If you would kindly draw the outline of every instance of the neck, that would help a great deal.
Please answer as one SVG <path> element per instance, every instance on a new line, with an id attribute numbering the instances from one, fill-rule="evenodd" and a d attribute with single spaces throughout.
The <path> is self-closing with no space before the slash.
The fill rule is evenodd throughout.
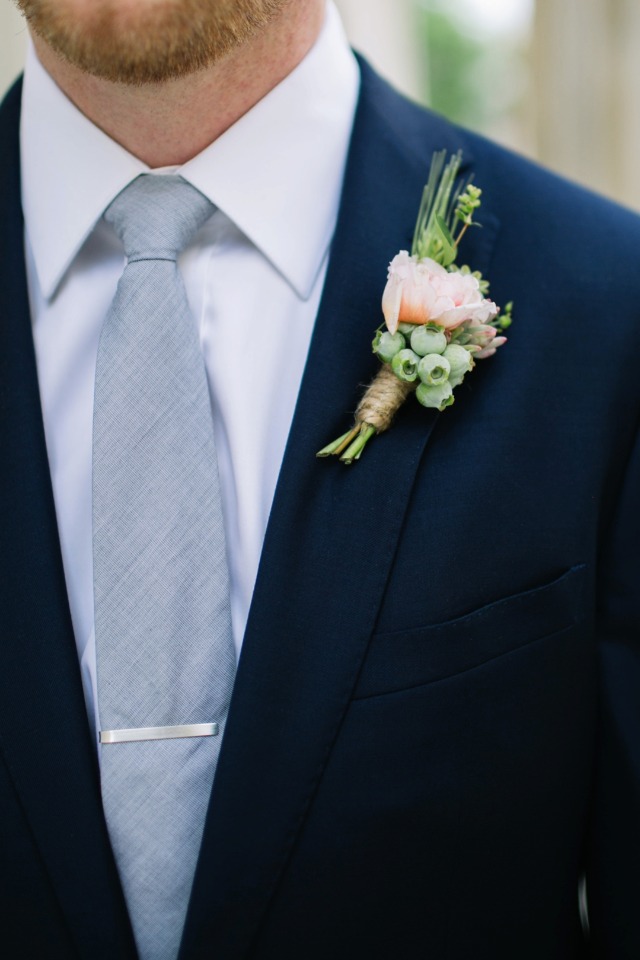
<path id="1" fill-rule="evenodd" d="M 40 61 L 66 96 L 95 124 L 128 151 L 152 168 L 184 164 L 215 140 L 281 81 L 299 64 L 318 37 L 324 18 L 324 3 L 317 0 L 298 0 L 284 8 L 281 15 L 250 41 L 207 69 L 179 79 L 162 83 L 134 86 L 108 81 L 89 75 L 58 57 L 45 41 L 34 34 L 33 40 Z"/>

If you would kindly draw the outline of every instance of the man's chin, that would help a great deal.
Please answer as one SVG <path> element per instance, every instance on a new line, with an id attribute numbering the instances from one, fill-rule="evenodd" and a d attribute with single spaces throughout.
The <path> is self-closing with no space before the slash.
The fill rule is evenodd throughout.
<path id="1" fill-rule="evenodd" d="M 45 38 L 52 50 L 64 61 L 84 73 L 103 80 L 133 86 L 163 83 L 193 74 L 220 60 L 228 50 L 196 50 L 188 44 L 184 50 L 177 46 L 164 50 L 157 45 L 136 44 L 132 45 L 118 37 L 113 37 L 108 44 L 103 40 L 96 44 L 89 37 L 71 46 Z"/>
<path id="2" fill-rule="evenodd" d="M 101 79 L 131 85 L 157 84 L 187 76 L 213 65 L 250 39 L 272 20 L 289 0 L 174 0 L 136 0 L 135 5 L 128 0 L 89 0 L 16 0 L 34 33 L 59 57 L 81 71 Z"/>

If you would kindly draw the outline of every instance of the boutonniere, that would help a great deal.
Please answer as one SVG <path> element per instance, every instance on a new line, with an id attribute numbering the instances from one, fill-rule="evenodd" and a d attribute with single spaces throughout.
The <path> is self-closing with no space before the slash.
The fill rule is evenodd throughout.
<path id="1" fill-rule="evenodd" d="M 475 217 L 481 205 L 481 190 L 469 180 L 461 183 L 458 174 L 462 158 L 461 151 L 447 159 L 446 150 L 434 154 L 418 215 L 411 253 L 402 250 L 391 261 L 382 300 L 383 323 L 376 332 L 372 346 L 382 365 L 357 407 L 353 428 L 317 453 L 319 457 L 336 455 L 347 465 L 358 459 L 371 437 L 388 430 L 396 414 L 411 392 L 424 407 L 442 411 L 454 402 L 454 391 L 479 360 L 492 356 L 507 340 L 502 333 L 511 323 L 511 302 L 502 311 L 489 297 L 489 285 L 480 273 L 456 264 L 461 242 L 469 229 L 480 226 Z"/>

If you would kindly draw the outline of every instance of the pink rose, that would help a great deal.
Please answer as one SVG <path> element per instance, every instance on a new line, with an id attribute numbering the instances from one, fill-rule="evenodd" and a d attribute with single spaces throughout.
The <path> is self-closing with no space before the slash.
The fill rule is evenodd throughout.
<path id="1" fill-rule="evenodd" d="M 389 267 L 388 281 L 383 294 L 382 307 L 387 327 L 392 334 L 396 332 L 399 322 L 419 325 L 432 322 L 451 330 L 466 322 L 474 320 L 479 323 L 487 322 L 496 316 L 498 310 L 492 302 L 483 298 L 476 278 L 469 274 L 451 273 L 429 258 L 418 259 L 402 250 L 392 261 Z"/>

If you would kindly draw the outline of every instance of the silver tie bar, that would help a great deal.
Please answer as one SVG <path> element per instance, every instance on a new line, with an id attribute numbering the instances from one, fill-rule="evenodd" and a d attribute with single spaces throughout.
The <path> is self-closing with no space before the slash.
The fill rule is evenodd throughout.
<path id="1" fill-rule="evenodd" d="M 111 744 L 127 742 L 184 738 L 217 736 L 219 732 L 219 723 L 204 723 L 202 724 L 192 724 L 169 726 L 108 730 L 99 731 L 99 740 L 100 744 Z"/>

